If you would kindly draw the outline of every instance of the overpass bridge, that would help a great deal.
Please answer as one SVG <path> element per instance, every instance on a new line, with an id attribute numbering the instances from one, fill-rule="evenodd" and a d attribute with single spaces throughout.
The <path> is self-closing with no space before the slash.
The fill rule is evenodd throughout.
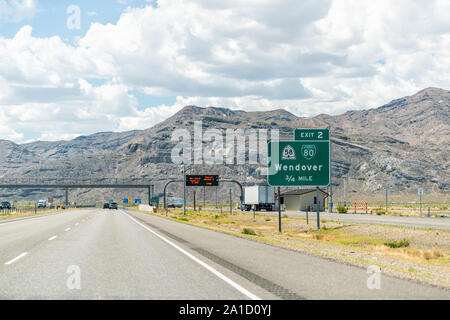
<path id="1" fill-rule="evenodd" d="M 4 183 L 0 182 L 0 189 L 61 189 L 65 190 L 65 205 L 68 206 L 69 204 L 69 189 L 84 189 L 82 188 L 91 189 L 146 189 L 148 192 L 148 201 L 149 205 L 152 195 L 152 184 L 115 183 Z"/>

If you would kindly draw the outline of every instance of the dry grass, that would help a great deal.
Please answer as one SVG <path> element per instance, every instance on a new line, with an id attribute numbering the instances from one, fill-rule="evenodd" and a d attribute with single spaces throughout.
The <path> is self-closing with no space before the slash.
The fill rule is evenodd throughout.
<path id="1" fill-rule="evenodd" d="M 393 276 L 400 274 L 440 286 L 447 286 L 450 282 L 450 232 L 439 230 L 428 230 L 389 226 L 364 224 L 354 224 L 326 221 L 327 229 L 316 230 L 316 223 L 306 224 L 306 219 L 292 218 L 282 218 L 282 233 L 278 232 L 278 218 L 257 215 L 253 219 L 253 214 L 248 214 L 236 212 L 232 215 L 225 213 L 221 215 L 216 212 L 206 211 L 197 212 L 191 211 L 186 212 L 188 221 L 179 220 L 183 215 L 182 210 L 169 210 L 168 218 L 182 222 L 242 237 L 250 238 L 270 244 L 320 255 L 357 265 L 373 264 L 382 265 L 384 270 L 391 270 Z M 409 246 L 392 248 L 384 244 L 389 242 L 396 243 L 408 239 Z M 166 218 L 166 211 L 158 213 Z"/>
<path id="2" fill-rule="evenodd" d="M 208 211 L 191 211 L 187 211 L 187 218 L 193 223 L 202 224 L 240 233 L 245 229 L 251 229 L 267 237 L 287 239 L 294 241 L 317 241 L 357 248 L 391 256 L 407 258 L 417 258 L 423 260 L 430 260 L 448 257 L 449 252 L 435 246 L 436 242 L 441 242 L 444 247 L 448 245 L 449 233 L 433 231 L 418 231 L 413 229 L 378 226 L 346 224 L 337 222 L 327 221 L 327 227 L 317 231 L 314 223 L 306 224 L 305 219 L 289 218 L 282 218 L 283 234 L 278 234 L 278 219 L 265 216 L 256 215 L 254 219 L 252 214 L 246 214 L 238 212 L 231 215 L 227 213 L 221 215 L 216 212 Z M 182 214 L 182 210 L 169 210 L 169 217 L 179 219 Z M 404 232 L 408 237 L 395 239 L 400 237 Z M 428 236 L 428 240 L 423 237 L 424 233 Z M 441 241 L 436 237 L 442 237 Z M 387 247 L 390 243 L 392 248 Z M 398 243 L 402 245 L 392 245 Z"/>
<path id="3" fill-rule="evenodd" d="M 384 246 L 372 246 L 368 247 L 368 249 L 379 254 L 387 255 L 405 259 L 412 259 L 429 260 L 443 258 L 445 255 L 441 250 L 437 249 L 424 250 L 416 248 L 392 248 L 382 245 Z"/>

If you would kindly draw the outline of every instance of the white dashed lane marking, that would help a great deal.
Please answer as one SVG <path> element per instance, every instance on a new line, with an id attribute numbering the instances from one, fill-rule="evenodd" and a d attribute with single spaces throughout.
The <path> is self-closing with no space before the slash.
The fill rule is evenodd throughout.
<path id="1" fill-rule="evenodd" d="M 23 252 L 23 253 L 11 260 L 5 263 L 5 265 L 9 265 L 24 257 L 28 254 L 27 252 Z"/>

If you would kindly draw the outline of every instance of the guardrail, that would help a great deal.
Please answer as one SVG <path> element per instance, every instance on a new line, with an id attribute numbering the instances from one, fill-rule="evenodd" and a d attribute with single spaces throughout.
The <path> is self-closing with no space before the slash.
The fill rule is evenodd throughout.
<path id="1" fill-rule="evenodd" d="M 20 213 L 38 212 L 43 211 L 55 210 L 58 209 L 54 207 L 52 208 L 46 207 L 48 208 L 20 208 L 2 209 L 0 207 L 0 215 L 12 215 Z"/>

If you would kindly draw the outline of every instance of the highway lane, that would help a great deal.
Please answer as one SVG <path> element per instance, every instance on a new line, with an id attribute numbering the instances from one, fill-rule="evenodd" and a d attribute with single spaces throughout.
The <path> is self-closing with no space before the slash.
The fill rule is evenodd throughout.
<path id="1" fill-rule="evenodd" d="M 449 299 L 449 291 L 382 275 L 380 290 L 368 290 L 366 283 L 369 276 L 365 270 L 288 250 L 140 213 L 118 210 L 88 209 L 39 218 L 0 224 L 0 299 L 238 299 L 262 298 L 269 299 Z M 80 271 L 80 289 L 73 289 L 73 277 L 76 270 Z"/>
<path id="2" fill-rule="evenodd" d="M 38 222 L 29 220 L 0 226 L 0 238 L 9 239 L 7 246 L 0 242 L 1 259 L 0 268 L 0 298 L 5 299 L 183 299 L 244 299 L 248 297 L 197 263 L 128 218 L 121 211 L 111 210 L 84 210 L 73 212 L 61 217 L 51 216 Z M 68 278 L 73 275 L 74 268 L 79 268 L 81 289 L 70 289 L 67 285 Z M 9 264 L 5 264 L 15 257 L 21 258 Z M 25 256 L 19 257 L 26 252 Z"/>
<path id="3" fill-rule="evenodd" d="M 64 229 L 72 226 L 88 216 L 89 211 L 81 210 L 70 210 L 54 214 L 24 217 L 22 218 L 2 220 L 0 223 L 0 263 L 5 260 L 14 258 L 18 252 L 25 252 L 32 249 L 42 243 L 46 243 L 47 239 Z"/>

